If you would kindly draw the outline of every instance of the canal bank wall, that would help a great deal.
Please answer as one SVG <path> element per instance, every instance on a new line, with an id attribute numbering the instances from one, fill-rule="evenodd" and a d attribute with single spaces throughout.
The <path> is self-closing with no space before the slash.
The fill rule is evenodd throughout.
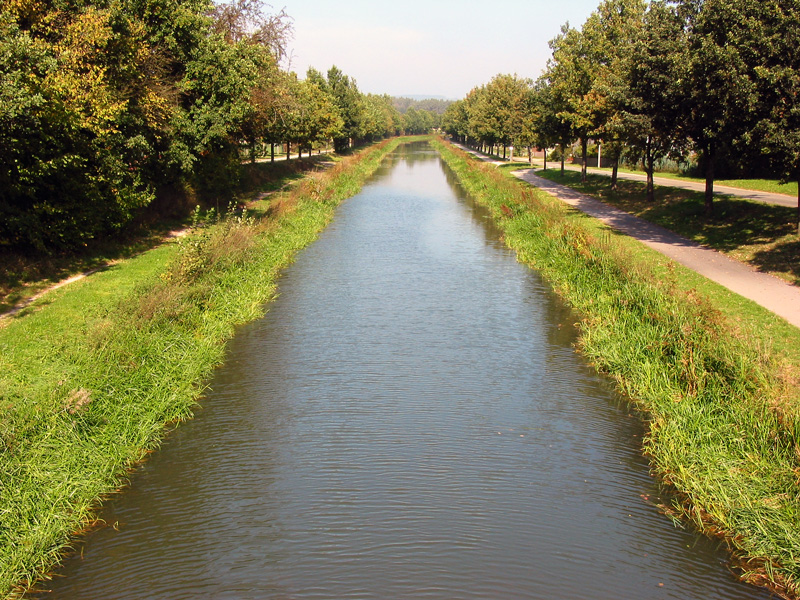
<path id="1" fill-rule="evenodd" d="M 472 198 L 489 208 L 508 245 L 516 251 L 519 260 L 538 270 L 580 315 L 580 350 L 595 366 L 615 379 L 619 388 L 638 406 L 649 428 L 642 450 L 650 457 L 654 472 L 674 493 L 674 502 L 663 510 L 713 536 L 724 537 L 738 561 L 740 577 L 789 597 L 797 597 L 800 566 L 796 551 L 800 538 L 800 519 L 796 510 L 800 496 L 798 485 L 800 436 L 796 387 L 791 363 L 771 351 L 756 329 L 725 314 L 710 296 L 689 285 L 697 281 L 671 262 L 657 258 L 585 216 L 572 212 L 547 194 L 517 181 L 438 140 L 435 145 Z"/>
<path id="2" fill-rule="evenodd" d="M 404 141 L 396 138 L 344 159 L 324 173 L 310 174 L 290 191 L 268 199 L 260 216 L 244 214 L 209 219 L 207 224 L 185 237 L 52 293 L 0 329 L 0 598 L 18 598 L 43 578 L 76 543 L 81 532 L 93 527 L 101 500 L 124 485 L 133 468 L 153 451 L 174 424 L 190 417 L 213 369 L 224 359 L 226 341 L 232 337 L 236 326 L 261 316 L 275 292 L 276 281 L 282 268 L 291 262 L 297 251 L 312 242 L 332 217 L 337 204 L 356 193 L 388 153 Z"/>

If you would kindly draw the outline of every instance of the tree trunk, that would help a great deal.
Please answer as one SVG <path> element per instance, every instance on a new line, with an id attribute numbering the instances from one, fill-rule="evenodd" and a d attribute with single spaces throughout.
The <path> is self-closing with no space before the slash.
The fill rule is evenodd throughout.
<path id="1" fill-rule="evenodd" d="M 274 142 L 272 143 L 271 144 L 271 162 L 274 162 L 275 160 L 275 146 Z"/>
<path id="2" fill-rule="evenodd" d="M 561 173 L 563 176 L 565 169 L 565 154 L 564 143 L 560 144 L 561 152 Z"/>
<path id="3" fill-rule="evenodd" d="M 611 187 L 612 192 L 616 192 L 618 187 L 617 185 L 618 179 L 619 155 L 618 155 L 613 158 L 612 166 Z"/>
<path id="4" fill-rule="evenodd" d="M 581 140 L 582 157 L 581 158 L 581 182 L 586 184 L 587 180 L 587 159 L 588 143 L 588 139 L 584 137 Z"/>
<path id="5" fill-rule="evenodd" d="M 504 142 L 503 147 L 503 160 L 505 160 L 506 159 L 507 147 Z"/>
<path id="6" fill-rule="evenodd" d="M 708 145 L 706 157 L 705 189 L 704 206 L 706 217 L 713 217 L 713 196 L 715 157 L 715 146 L 713 142 Z"/>
<path id="7" fill-rule="evenodd" d="M 653 156 L 651 139 L 648 136 L 646 147 L 646 166 L 645 168 L 647 176 L 647 187 L 646 185 L 647 193 L 647 201 L 651 203 L 655 201 L 654 194 L 654 182 L 653 178 L 654 168 L 654 156 Z"/>
<path id="8" fill-rule="evenodd" d="M 291 150 L 290 142 L 287 141 L 286 144 L 286 158 L 287 162 L 290 158 Z"/>
<path id="9" fill-rule="evenodd" d="M 546 147 L 543 151 L 544 169 L 545 172 L 547 169 L 547 150 Z"/>
<path id="10" fill-rule="evenodd" d="M 528 160 L 530 165 L 533 166 L 532 159 L 533 161 L 531 145 L 527 147 L 528 155 Z"/>

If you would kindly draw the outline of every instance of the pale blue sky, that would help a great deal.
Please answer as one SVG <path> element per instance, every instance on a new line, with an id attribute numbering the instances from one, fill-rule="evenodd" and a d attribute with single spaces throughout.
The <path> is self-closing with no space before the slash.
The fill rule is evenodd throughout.
<path id="1" fill-rule="evenodd" d="M 539 76 L 550 54 L 547 42 L 558 34 L 562 24 L 567 22 L 579 28 L 601 0 L 508 0 L 492 2 L 485 0 L 338 0 L 271 0 L 274 9 L 284 8 L 294 21 L 294 38 L 289 45 L 292 51 L 290 68 L 303 76 L 310 65 L 325 73 L 334 64 L 357 81 L 360 90 L 365 93 L 386 93 L 392 95 L 430 94 L 460 99 L 473 87 L 487 82 L 497 73 L 516 73 L 521 76 L 535 78 Z"/>

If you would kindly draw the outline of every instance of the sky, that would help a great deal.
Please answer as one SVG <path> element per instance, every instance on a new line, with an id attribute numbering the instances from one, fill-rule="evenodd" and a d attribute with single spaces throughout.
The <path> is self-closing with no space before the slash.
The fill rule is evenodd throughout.
<path id="1" fill-rule="evenodd" d="M 550 55 L 548 41 L 557 35 L 565 22 L 578 29 L 597 7 L 600 0 L 308 0 L 269 0 L 275 13 L 283 8 L 292 19 L 294 31 L 289 46 L 291 53 L 289 68 L 304 77 L 309 65 L 325 73 L 333 64 L 355 80 L 361 92 L 399 96 L 420 95 L 439 96 L 454 100 L 463 98 L 472 88 L 486 83 L 499 73 L 507 73 L 535 79 L 541 74 Z"/>

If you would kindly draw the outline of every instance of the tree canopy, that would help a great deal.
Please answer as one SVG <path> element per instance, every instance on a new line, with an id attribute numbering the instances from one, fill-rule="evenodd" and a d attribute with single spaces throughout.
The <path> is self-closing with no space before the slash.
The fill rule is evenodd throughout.
<path id="1" fill-rule="evenodd" d="M 80 2 L 15 0 L 4 4 L 0 19 L 0 245 L 51 252 L 80 247 L 93 239 L 119 231 L 166 190 L 186 190 L 192 196 L 230 198 L 239 176 L 243 151 L 254 161 L 266 145 L 293 144 L 306 151 L 334 140 L 336 149 L 403 131 L 406 124 L 388 96 L 361 95 L 354 80 L 333 66 L 325 77 L 312 70 L 304 81 L 282 67 L 293 22 L 284 11 L 274 12 L 260 0 L 230 0 L 221 4 L 206 0 L 107 0 Z"/>
<path id="2" fill-rule="evenodd" d="M 580 29 L 565 24 L 550 43 L 552 54 L 544 72 L 531 87 L 530 100 L 515 106 L 502 84 L 512 76 L 498 75 L 486 84 L 473 88 L 466 97 L 447 108 L 442 121 L 445 131 L 460 140 L 481 146 L 525 144 L 564 148 L 579 140 L 584 179 L 589 138 L 606 146 L 615 166 L 621 156 L 630 161 L 641 160 L 648 174 L 648 196 L 652 200 L 654 163 L 664 157 L 700 163 L 706 178 L 706 215 L 712 216 L 714 176 L 722 163 L 728 172 L 766 172 L 785 180 L 800 179 L 800 5 L 794 0 L 749 1 L 740 0 L 603 0 Z M 509 115 L 523 125 L 508 129 Z"/>

